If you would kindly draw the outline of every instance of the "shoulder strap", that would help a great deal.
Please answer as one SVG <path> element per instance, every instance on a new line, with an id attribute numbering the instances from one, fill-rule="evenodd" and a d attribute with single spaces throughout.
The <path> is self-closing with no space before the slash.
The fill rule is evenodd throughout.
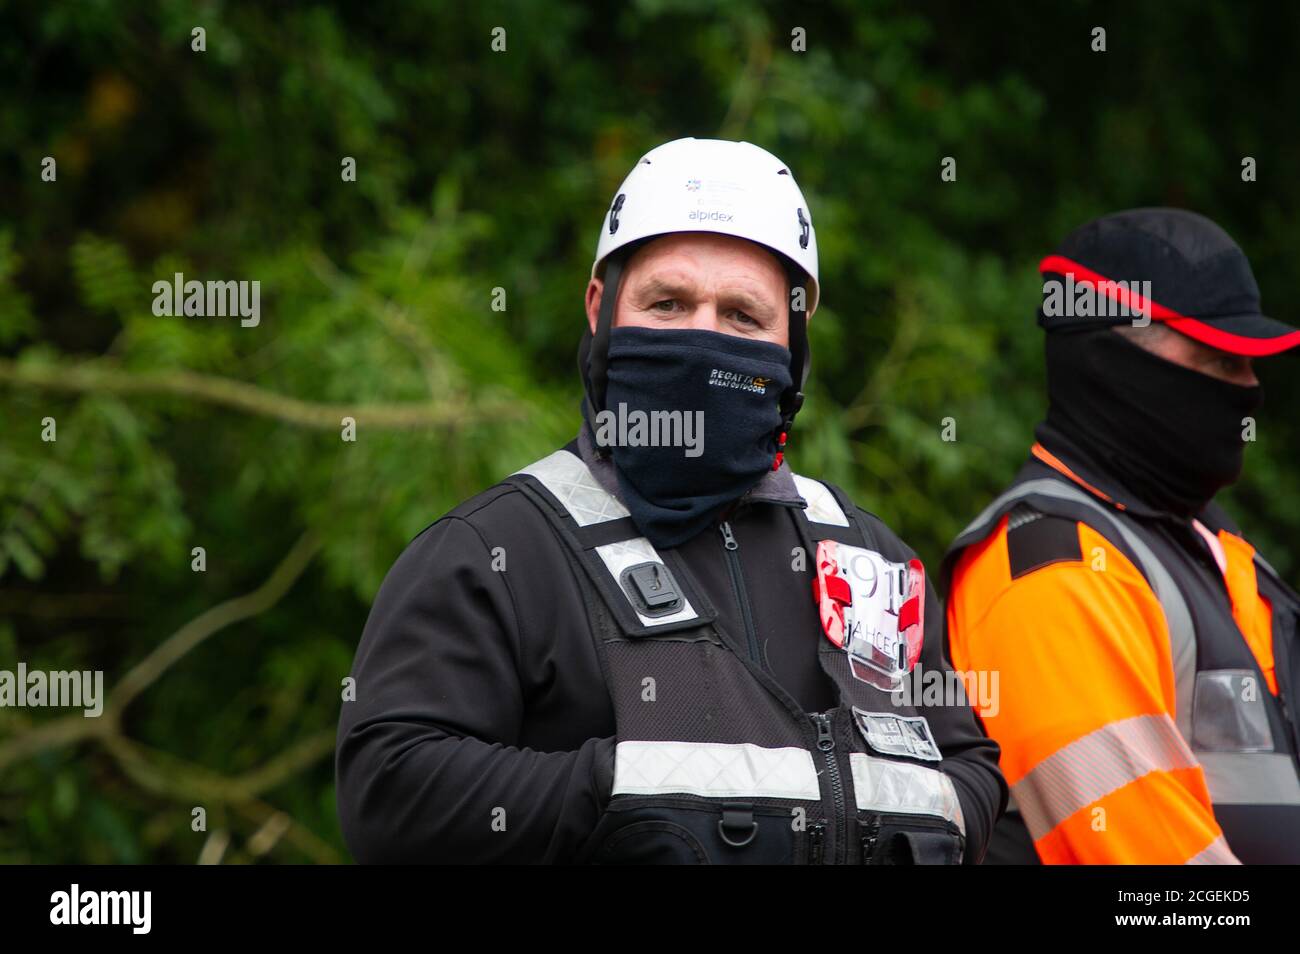
<path id="1" fill-rule="evenodd" d="M 798 493 L 807 502 L 804 511 L 810 522 L 834 526 L 848 527 L 849 523 L 847 513 L 828 485 L 814 479 L 798 474 L 792 474 Z"/>
<path id="2" fill-rule="evenodd" d="M 627 509 L 596 480 L 580 457 L 563 448 L 507 477 L 507 482 L 516 486 L 541 510 L 596 588 L 626 635 L 635 637 L 684 629 L 712 621 L 717 616 L 705 597 L 694 586 L 681 560 L 671 550 L 666 560 L 638 530 Z"/>
<path id="3" fill-rule="evenodd" d="M 855 506 L 842 489 L 830 484 L 797 474 L 792 474 L 797 490 L 807 505 L 799 512 L 813 541 L 830 539 L 856 546 L 863 543 L 867 549 L 876 550 L 877 546 L 868 526 L 859 517 Z"/>
<path id="4" fill-rule="evenodd" d="M 1197 650 L 1195 630 L 1188 605 L 1172 576 L 1147 545 L 1117 512 L 1068 481 L 1042 476 L 1015 485 L 988 505 L 955 540 L 945 560 L 945 578 L 960 550 L 987 537 L 1005 514 L 1019 504 L 1025 503 L 1046 514 L 1071 517 L 1090 526 L 1131 558 L 1156 595 L 1167 621 L 1176 689 L 1176 722 L 1185 739 L 1191 739 L 1191 708 L 1195 679 Z"/>

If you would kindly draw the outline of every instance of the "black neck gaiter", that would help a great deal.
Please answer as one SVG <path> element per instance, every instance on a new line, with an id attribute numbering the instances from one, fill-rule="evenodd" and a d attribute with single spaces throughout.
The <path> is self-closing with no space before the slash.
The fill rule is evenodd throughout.
<path id="1" fill-rule="evenodd" d="M 728 505 L 754 486 L 772 467 L 775 458 L 780 396 L 790 385 L 790 351 L 778 345 L 705 330 L 620 327 L 610 331 L 605 409 L 589 424 L 597 446 L 610 448 L 623 501 L 638 528 L 657 547 L 674 548 L 699 533 Z"/>
<path id="2" fill-rule="evenodd" d="M 1262 387 L 1235 385 L 1160 358 L 1108 328 L 1048 333 L 1046 346 L 1049 410 L 1036 435 L 1049 450 L 1063 442 L 1077 448 L 1146 505 L 1184 518 L 1199 513 L 1219 490 L 1233 483 L 1240 475 L 1244 456 L 1243 418 L 1252 414 L 1262 401 Z"/>

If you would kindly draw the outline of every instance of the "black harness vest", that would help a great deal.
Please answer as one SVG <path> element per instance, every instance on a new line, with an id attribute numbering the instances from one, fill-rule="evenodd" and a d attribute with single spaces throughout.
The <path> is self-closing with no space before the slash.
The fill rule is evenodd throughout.
<path id="1" fill-rule="evenodd" d="M 808 713 L 716 623 L 717 616 L 674 549 L 660 554 L 639 533 L 622 504 L 599 485 L 580 458 L 563 449 L 509 477 L 539 509 L 562 541 L 583 587 L 589 622 L 615 712 L 617 738 L 612 796 L 581 860 L 597 863 L 959 863 L 964 847 L 963 814 L 951 780 L 937 768 L 941 756 L 923 718 L 881 690 L 853 677 L 846 652 L 820 637 L 819 661 L 838 689 L 839 705 L 825 713 Z M 875 550 L 868 530 L 839 490 L 796 475 L 798 490 L 809 505 L 796 516 L 810 555 L 823 538 Z"/>

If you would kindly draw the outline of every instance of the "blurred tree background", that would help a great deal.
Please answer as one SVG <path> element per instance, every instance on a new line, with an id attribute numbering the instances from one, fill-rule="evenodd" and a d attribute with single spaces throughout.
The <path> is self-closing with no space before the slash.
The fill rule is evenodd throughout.
<path id="1" fill-rule="evenodd" d="M 822 255 L 823 306 L 813 321 L 814 384 L 789 454 L 796 469 L 841 483 L 936 564 L 946 544 L 1022 461 L 1043 404 L 1036 262 L 1065 232 L 1096 214 L 1139 205 L 1182 205 L 1216 218 L 1250 254 L 1269 312 L 1295 321 L 1300 79 L 1300 7 L 1223 3 L 916 3 L 833 0 L 793 8 L 745 0 L 640 0 L 620 6 L 553 1 L 333 4 L 80 0 L 0 9 L 0 669 L 104 669 L 109 701 L 102 719 L 31 709 L 0 710 L 0 860 L 53 862 L 346 861 L 333 807 L 332 747 L 341 689 L 374 592 L 404 544 L 444 511 L 573 436 L 579 419 L 574 353 L 582 325 L 581 299 L 602 215 L 623 175 L 648 147 L 684 135 L 751 139 L 789 161 L 811 203 Z M 1282 357 L 1261 366 L 1268 397 L 1245 479 L 1228 501 L 1249 534 L 1292 582 L 1300 565 L 1300 427 L 1294 362 Z M 180 271 L 188 278 L 261 281 L 261 322 L 252 329 L 231 318 L 155 317 L 151 285 Z M 957 182 L 940 182 L 942 157 L 957 159 Z M 1258 160 L 1258 182 L 1241 181 L 1242 157 Z M 357 419 L 357 441 L 340 440 L 342 416 Z M 43 157 L 57 159 L 57 181 L 41 181 Z M 958 441 L 940 440 L 943 418 L 955 418 Z M 1095 26 L 1106 28 L 1106 53 L 1090 49 Z M 806 29 L 807 52 L 790 50 L 794 28 Z M 205 807 L 207 831 L 192 831 L 193 807 Z M 191 50 L 192 28 L 206 30 L 206 52 Z M 193 547 L 205 548 L 206 572 L 191 570 Z M 56 419 L 57 442 L 42 441 L 44 418 Z M 505 27 L 506 51 L 491 50 L 493 28 Z M 356 158 L 356 182 L 339 174 L 346 156 Z"/>

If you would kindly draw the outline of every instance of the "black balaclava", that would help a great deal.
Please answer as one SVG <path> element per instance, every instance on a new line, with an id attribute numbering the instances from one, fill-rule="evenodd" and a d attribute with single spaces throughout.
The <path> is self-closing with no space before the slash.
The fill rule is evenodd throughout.
<path id="1" fill-rule="evenodd" d="M 766 472 L 780 467 L 789 432 L 802 405 L 811 362 L 807 337 L 806 276 L 792 261 L 777 255 L 787 273 L 790 292 L 787 315 L 789 350 L 773 343 L 696 329 L 614 328 L 614 314 L 624 263 L 653 236 L 612 253 L 604 263 L 604 289 L 595 328 L 585 331 L 578 352 L 578 365 L 584 384 L 583 415 L 594 436 L 598 454 L 612 456 L 622 498 L 639 530 L 656 547 L 675 548 L 699 533 L 730 504 L 756 485 Z M 605 444 L 599 418 L 618 420 L 621 403 L 624 412 L 704 412 L 703 453 L 688 457 L 683 447 Z"/>
<path id="2" fill-rule="evenodd" d="M 1252 414 L 1262 402 L 1262 387 L 1231 384 L 1156 356 L 1107 327 L 1048 332 L 1046 346 L 1049 410 L 1036 435 L 1046 448 L 1074 445 L 1145 504 L 1184 518 L 1199 513 L 1220 489 L 1233 483 L 1240 475 L 1244 455 L 1243 418 Z"/>
<path id="3" fill-rule="evenodd" d="M 791 386 L 790 351 L 780 345 L 705 330 L 619 327 L 610 330 L 604 410 L 592 416 L 588 406 L 585 414 L 598 446 L 609 446 L 623 500 L 640 531 L 657 547 L 676 547 L 698 534 L 729 504 L 740 497 L 773 468 L 782 417 L 779 398 Z M 691 445 L 654 446 L 648 443 L 653 435 L 691 438 Z"/>

